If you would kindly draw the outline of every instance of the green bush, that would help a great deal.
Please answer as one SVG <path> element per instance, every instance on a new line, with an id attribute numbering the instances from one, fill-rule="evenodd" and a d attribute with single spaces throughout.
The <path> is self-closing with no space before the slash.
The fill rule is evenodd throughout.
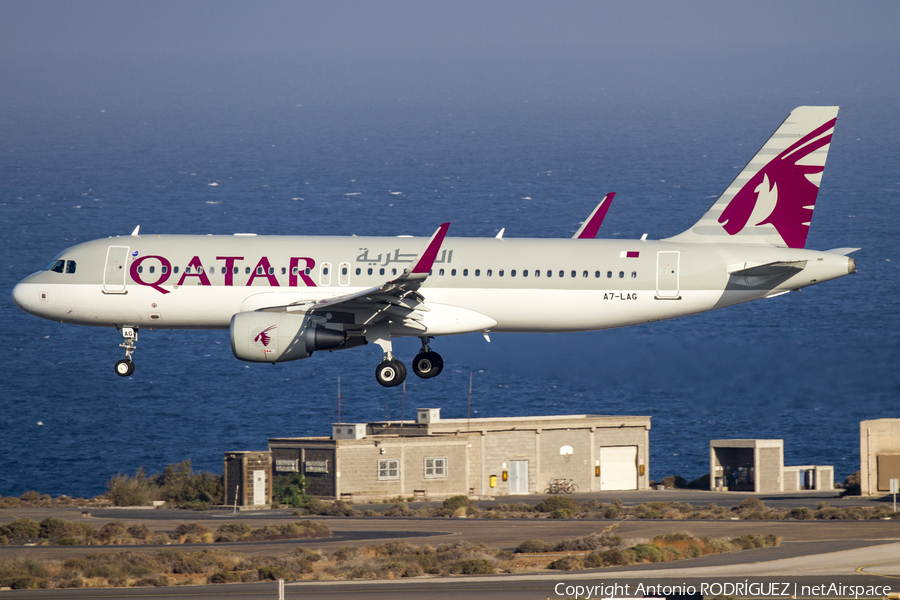
<path id="1" fill-rule="evenodd" d="M 244 523 L 228 523 L 217 527 L 215 541 L 218 542 L 235 542 L 240 540 L 250 533 L 251 529 L 249 526 Z"/>
<path id="2" fill-rule="evenodd" d="M 453 572 L 455 572 L 466 575 L 494 574 L 494 570 L 493 565 L 488 561 L 484 559 L 471 559 L 457 565 L 453 568 Z"/>
<path id="3" fill-rule="evenodd" d="M 310 498 L 306 503 L 305 507 L 309 514 L 318 515 L 324 514 L 324 513 L 328 508 L 329 504 L 320 499 L 314 498 Z"/>
<path id="4" fill-rule="evenodd" d="M 177 464 L 169 464 L 162 474 L 154 474 L 153 481 L 159 486 L 162 499 L 180 505 L 197 500 L 210 504 L 222 504 L 224 500 L 224 480 L 222 476 L 208 472 L 194 473 L 191 460 L 188 459 Z"/>
<path id="5" fill-rule="evenodd" d="M 462 507 L 468 508 L 474 506 L 474 502 L 464 495 L 458 495 L 447 498 L 443 502 L 442 507 L 452 512 Z"/>
<path id="6" fill-rule="evenodd" d="M 585 568 L 598 568 L 604 566 L 603 554 L 598 552 L 594 552 L 584 557 L 583 562 Z"/>
<path id="7" fill-rule="evenodd" d="M 578 512 L 581 508 L 577 502 L 570 498 L 562 496 L 550 496 L 536 505 L 535 510 L 542 513 L 552 513 L 557 510 L 565 510 L 569 511 L 573 514 Z"/>
<path id="8" fill-rule="evenodd" d="M 29 518 L 18 519 L 5 526 L 0 527 L 0 534 L 12 539 L 39 538 L 41 535 L 41 528 L 38 523 Z"/>
<path id="9" fill-rule="evenodd" d="M 654 562 L 665 562 L 665 556 L 662 550 L 656 545 L 642 543 L 644 544 L 638 544 L 630 548 L 631 550 L 639 561 Z"/>
<path id="10" fill-rule="evenodd" d="M 519 545 L 516 550 L 517 553 L 540 553 L 549 552 L 554 549 L 553 545 L 539 539 L 532 539 L 524 542 Z"/>
<path id="11" fill-rule="evenodd" d="M 116 506 L 144 506 L 157 497 L 158 491 L 158 486 L 148 479 L 143 468 L 139 468 L 133 478 L 120 473 L 110 479 L 106 484 L 107 488 L 106 497 Z"/>
<path id="12" fill-rule="evenodd" d="M 296 508 L 302 508 L 306 506 L 310 499 L 306 492 L 308 487 L 308 483 L 302 475 L 298 473 L 293 473 L 285 475 L 279 475 L 273 478 L 273 502 L 287 505 Z"/>
<path id="13" fill-rule="evenodd" d="M 802 520 L 807 520 L 812 518 L 811 512 L 808 508 L 804 507 L 795 507 L 790 510 L 787 515 L 787 518 L 791 519 Z"/>
<path id="14" fill-rule="evenodd" d="M 576 556 L 566 556 L 555 560 L 548 565 L 547 569 L 569 571 L 579 569 L 584 566 L 580 558 Z"/>

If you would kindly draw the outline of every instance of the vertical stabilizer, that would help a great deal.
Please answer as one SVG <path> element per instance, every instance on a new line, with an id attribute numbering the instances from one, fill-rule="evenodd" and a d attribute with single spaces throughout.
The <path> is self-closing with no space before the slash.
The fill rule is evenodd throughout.
<path id="1" fill-rule="evenodd" d="M 712 243 L 762 244 L 780 247 L 801 248 L 805 245 L 839 107 L 817 107 L 803 106 L 794 110 L 700 220 L 690 229 L 668 240 L 683 242 Z"/>

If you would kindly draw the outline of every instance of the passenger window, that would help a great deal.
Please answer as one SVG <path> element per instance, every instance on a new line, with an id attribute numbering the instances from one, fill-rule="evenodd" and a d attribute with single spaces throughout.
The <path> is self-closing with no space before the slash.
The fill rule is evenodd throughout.
<path id="1" fill-rule="evenodd" d="M 457 271 L 455 270 L 457 269 L 452 269 L 451 272 L 451 276 L 455 276 Z"/>
<path id="2" fill-rule="evenodd" d="M 325 275 L 327 276 L 329 273 L 329 268 L 328 266 L 324 266 L 322 271 L 324 276 Z M 382 275 L 383 273 L 383 268 L 382 270 Z"/>
<path id="3" fill-rule="evenodd" d="M 393 276 L 396 276 L 397 274 L 397 270 L 396 268 L 392 268 L 391 272 Z"/>
<path id="4" fill-rule="evenodd" d="M 490 269 L 489 268 L 486 272 L 486 276 L 491 277 L 492 275 L 492 270 Z"/>
<path id="5" fill-rule="evenodd" d="M 379 273 L 380 275 L 384 275 L 385 274 L 385 270 L 384 268 L 380 268 Z"/>
<path id="6" fill-rule="evenodd" d="M 149 269 L 149 273 L 153 274 L 154 272 L 155 274 L 155 266 L 150 266 Z"/>
<path id="7" fill-rule="evenodd" d="M 584 270 L 586 271 L 583 271 L 583 278 L 587 278 L 589 275 L 588 271 Z"/>
<path id="8" fill-rule="evenodd" d="M 541 270 L 535 270 L 535 277 L 539 277 L 541 272 L 539 271 Z"/>
<path id="9" fill-rule="evenodd" d="M 164 275 L 165 274 L 168 272 L 168 267 L 164 265 L 163 265 L 161 269 L 161 271 Z"/>
<path id="10" fill-rule="evenodd" d="M 343 267 L 342 270 L 342 275 L 347 275 L 348 273 L 348 269 L 345 267 Z M 395 269 L 394 271 L 396 271 Z"/>
<path id="11" fill-rule="evenodd" d="M 274 273 L 274 267 L 269 267 L 268 272 L 269 275 L 273 275 Z"/>
<path id="12" fill-rule="evenodd" d="M 599 271 L 595 271 L 595 278 L 600 278 L 601 274 L 601 272 Z"/>
<path id="13" fill-rule="evenodd" d="M 179 271 L 180 267 L 176 266 L 173 269 L 173 273 L 177 274 Z"/>
<path id="14" fill-rule="evenodd" d="M 634 280 L 637 276 L 637 275 L 636 271 L 632 271 L 631 276 Z"/>
<path id="15" fill-rule="evenodd" d="M 138 273 L 143 273 L 143 268 L 140 264 L 137 268 Z M 62 268 L 60 266 L 60 270 L 55 272 L 62 272 Z M 50 270 L 54 270 L 56 269 L 52 269 Z"/>
<path id="16" fill-rule="evenodd" d="M 612 270 L 607 272 L 607 277 L 610 278 L 614 277 L 613 276 Z"/>
<path id="17" fill-rule="evenodd" d="M 552 270 L 548 270 L 547 273 L 547 278 L 552 277 Z"/>
<path id="18" fill-rule="evenodd" d="M 245 274 L 250 274 L 251 272 L 251 268 L 249 267 L 245 267 Z"/>
<path id="19" fill-rule="evenodd" d="M 191 268 L 189 265 L 185 270 L 185 274 L 190 274 L 191 272 Z M 139 273 L 141 268 L 139 266 Z"/>
<path id="20" fill-rule="evenodd" d="M 282 275 L 286 274 L 287 272 L 287 268 L 283 267 L 281 269 Z"/>
<path id="21" fill-rule="evenodd" d="M 571 276 L 572 278 L 576 277 L 576 271 L 572 270 L 574 271 L 571 271 Z"/>
<path id="22" fill-rule="evenodd" d="M 235 266 L 234 268 L 233 266 L 233 274 L 238 274 L 239 272 L 239 268 Z"/>
<path id="23" fill-rule="evenodd" d="M 511 277 L 515 277 L 516 275 L 516 270 L 512 269 L 510 272 Z"/>
<path id="24" fill-rule="evenodd" d="M 226 267 L 222 267 L 221 269 L 221 273 L 224 274 L 228 273 L 227 272 L 227 268 Z"/>
<path id="25" fill-rule="evenodd" d="M 467 276 L 468 274 L 468 269 L 463 269 L 463 276 Z"/>
<path id="26" fill-rule="evenodd" d="M 361 274 L 361 270 L 362 269 L 358 268 L 356 270 L 356 275 L 360 275 Z"/>
<path id="27" fill-rule="evenodd" d="M 439 271 L 439 275 L 444 277 L 445 271 L 442 267 Z"/>
<path id="28" fill-rule="evenodd" d="M 502 277 L 504 276 L 504 270 L 500 269 L 498 273 L 499 276 Z"/>
<path id="29" fill-rule="evenodd" d="M 256 269 L 256 274 L 258 275 L 262 275 L 264 271 L 262 266 L 258 266 Z"/>
<path id="30" fill-rule="evenodd" d="M 559 272 L 559 277 L 564 277 L 564 272 L 565 271 L 561 270 Z"/>
<path id="31" fill-rule="evenodd" d="M 296 266 L 295 265 L 292 269 L 291 273 L 295 276 L 299 274 L 299 268 Z"/>
<path id="32" fill-rule="evenodd" d="M 478 269 L 476 269 L 474 274 L 475 274 L 476 278 L 478 276 L 480 276 L 480 270 Z"/>
<path id="33" fill-rule="evenodd" d="M 310 275 L 311 271 L 311 269 L 310 267 L 306 267 L 304 270 L 304 272 L 306 275 Z"/>
<path id="34" fill-rule="evenodd" d="M 368 275 L 372 275 L 373 274 L 373 270 L 372 268 L 368 268 L 367 273 Z"/>
<path id="35" fill-rule="evenodd" d="M 625 271 L 620 271 L 619 274 L 619 278 L 624 278 L 625 273 L 623 272 Z"/>
<path id="36" fill-rule="evenodd" d="M 67 260 L 69 261 L 66 261 L 66 273 L 69 274 L 74 274 L 76 271 L 76 262 L 71 260 Z"/>
<path id="37" fill-rule="evenodd" d="M 521 276 L 526 277 L 528 276 L 528 270 L 523 270 L 523 275 Z"/>

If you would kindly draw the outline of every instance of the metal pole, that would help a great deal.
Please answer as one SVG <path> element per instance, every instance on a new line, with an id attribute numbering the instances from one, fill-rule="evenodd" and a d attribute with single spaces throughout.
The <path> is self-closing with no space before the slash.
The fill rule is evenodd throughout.
<path id="1" fill-rule="evenodd" d="M 240 491 L 240 485 L 237 485 L 236 488 L 234 503 L 234 509 L 233 514 L 236 514 L 238 499 Z"/>
<path id="2" fill-rule="evenodd" d="M 279 579 L 278 582 L 278 600 L 285 600 L 285 583 L 284 579 Z"/>

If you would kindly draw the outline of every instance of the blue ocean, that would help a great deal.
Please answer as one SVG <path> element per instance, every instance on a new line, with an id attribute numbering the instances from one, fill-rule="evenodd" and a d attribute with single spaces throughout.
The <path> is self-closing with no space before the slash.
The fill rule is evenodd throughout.
<path id="1" fill-rule="evenodd" d="M 544 94 L 535 99 L 435 95 L 430 102 L 383 97 L 319 103 L 282 94 L 260 102 L 204 102 L 106 101 L 100 90 L 78 103 L 49 97 L 44 104 L 5 100 L 0 108 L 0 338 L 0 495 L 18 495 L 32 489 L 53 495 L 90 496 L 102 493 L 110 477 L 190 459 L 196 469 L 221 472 L 224 451 L 265 449 L 269 437 L 327 435 L 340 410 L 343 422 L 412 418 L 417 407 L 440 407 L 445 418 L 466 417 L 470 377 L 472 417 L 567 414 L 650 415 L 650 478 L 679 475 L 691 480 L 707 472 L 710 438 L 782 438 L 786 464 L 834 465 L 837 481 L 859 469 L 859 420 L 900 416 L 900 277 L 900 188 L 897 104 L 893 98 L 851 90 L 835 98 L 784 93 L 748 98 L 585 97 L 570 99 Z M 673 236 L 694 223 L 795 106 L 817 103 L 842 105 L 806 247 L 819 250 L 854 246 L 859 273 L 779 297 L 666 322 L 619 330 L 558 335 L 502 334 L 439 338 L 432 347 L 444 356 L 445 370 L 436 380 L 407 379 L 405 388 L 382 389 L 373 376 L 381 351 L 374 345 L 274 366 L 242 363 L 232 356 L 227 331 L 141 330 L 134 376 L 119 379 L 112 366 L 123 354 L 116 330 L 57 324 L 19 312 L 9 297 L 14 285 L 70 245 L 97 238 L 140 233 L 429 236 L 441 222 L 450 221 L 452 236 L 487 237 L 505 228 L 505 237 L 569 238 L 606 192 L 618 192 L 599 235 L 627 239 Z M 418 349 L 418 340 L 402 340 L 394 348 L 408 362 Z M 548 315 L 566 306 L 540 306 Z"/>

